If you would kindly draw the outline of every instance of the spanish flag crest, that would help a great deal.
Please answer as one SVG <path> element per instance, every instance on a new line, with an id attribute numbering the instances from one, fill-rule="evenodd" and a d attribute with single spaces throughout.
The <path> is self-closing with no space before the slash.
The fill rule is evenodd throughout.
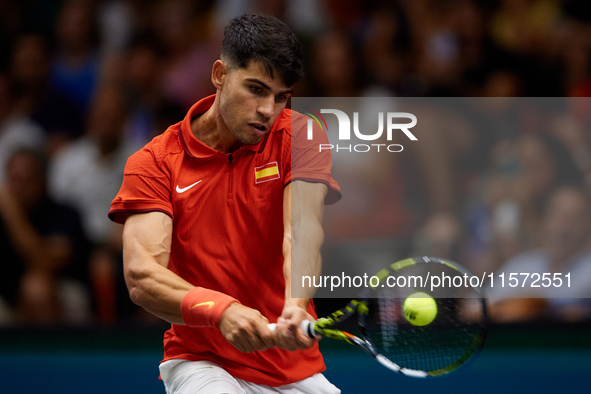
<path id="1" fill-rule="evenodd" d="M 277 162 L 271 162 L 259 167 L 255 167 L 255 183 L 261 183 L 281 178 L 280 177 L 279 170 Z"/>

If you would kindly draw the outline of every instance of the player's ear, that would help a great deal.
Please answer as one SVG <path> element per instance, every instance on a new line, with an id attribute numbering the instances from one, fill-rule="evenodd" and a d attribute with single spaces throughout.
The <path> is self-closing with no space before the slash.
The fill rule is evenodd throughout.
<path id="1" fill-rule="evenodd" d="M 217 90 L 221 90 L 222 86 L 223 86 L 223 82 L 228 73 L 228 69 L 226 64 L 221 60 L 217 60 L 213 65 L 212 72 L 212 83 Z"/>

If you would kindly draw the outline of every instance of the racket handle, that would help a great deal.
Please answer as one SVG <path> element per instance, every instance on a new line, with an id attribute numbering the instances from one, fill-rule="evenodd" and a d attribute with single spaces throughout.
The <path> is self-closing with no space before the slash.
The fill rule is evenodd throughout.
<path id="1" fill-rule="evenodd" d="M 317 334 L 313 327 L 313 322 L 309 320 L 305 320 L 301 322 L 300 327 L 307 336 L 311 338 L 316 338 Z"/>
<path id="2" fill-rule="evenodd" d="M 313 328 L 313 326 L 312 321 L 308 320 L 305 320 L 301 322 L 300 327 L 303 331 L 308 337 L 313 338 L 317 335 Z M 273 323 L 267 325 L 271 332 L 273 332 L 276 328 L 277 324 Z"/>

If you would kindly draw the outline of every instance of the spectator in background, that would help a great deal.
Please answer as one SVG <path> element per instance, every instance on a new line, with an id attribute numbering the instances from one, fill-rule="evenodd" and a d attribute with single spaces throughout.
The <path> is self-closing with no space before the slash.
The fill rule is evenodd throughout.
<path id="1" fill-rule="evenodd" d="M 518 139 L 499 142 L 492 152 L 491 162 L 494 169 L 491 171 L 486 192 L 485 201 L 489 206 L 488 211 L 490 246 L 494 254 L 488 266 L 482 261 L 481 271 L 496 269 L 499 263 L 522 251 L 540 245 L 543 237 L 540 233 L 544 204 L 557 187 L 566 184 L 582 186 L 582 178 L 567 150 L 558 140 L 544 134 L 522 134 Z"/>
<path id="2" fill-rule="evenodd" d="M 66 0 L 57 20 L 56 31 L 58 51 L 51 68 L 51 82 L 56 91 L 65 95 L 76 107 L 81 116 L 85 116 L 99 79 L 100 66 L 100 60 L 97 53 L 98 45 L 98 38 L 97 15 L 94 0 Z"/>
<path id="3" fill-rule="evenodd" d="M 182 116 L 184 110 L 173 102 L 165 98 L 162 93 L 162 79 L 163 53 L 153 38 L 146 36 L 133 41 L 125 56 L 124 76 L 123 80 L 131 105 L 130 114 L 125 128 L 127 141 L 142 146 L 155 136 L 161 133 L 176 120 L 163 126 L 156 123 L 159 115 L 167 111 L 174 111 Z"/>
<path id="4" fill-rule="evenodd" d="M 86 287 L 87 279 L 87 267 L 85 263 L 86 244 L 78 213 L 68 206 L 57 204 L 46 195 L 46 168 L 44 158 L 37 152 L 30 149 L 20 149 L 11 154 L 6 167 L 6 179 L 0 187 L 0 250 L 2 250 L 2 274 L 0 278 L 0 296 L 11 306 L 14 322 L 34 324 L 53 324 L 58 323 L 75 324 L 88 323 L 90 319 L 90 298 Z"/>
<path id="5" fill-rule="evenodd" d="M 155 20 L 155 33 L 163 46 L 165 54 L 164 59 L 163 91 L 165 96 L 179 105 L 185 110 L 195 103 L 196 98 L 203 97 L 214 93 L 211 86 L 211 64 L 219 57 L 219 43 L 214 42 L 211 36 L 211 1 L 199 2 L 194 2 L 187 0 L 162 0 L 156 4 L 154 11 L 158 16 Z"/>
<path id="6" fill-rule="evenodd" d="M 497 97 L 518 97 L 522 96 L 522 83 L 520 77 L 515 72 L 500 68 L 499 69 L 491 70 L 485 77 L 482 85 L 479 90 L 480 96 L 492 98 Z"/>
<path id="7" fill-rule="evenodd" d="M 16 99 L 11 82 L 7 76 L 0 74 L 0 183 L 3 181 L 6 173 L 5 166 L 10 154 L 17 148 L 27 147 L 41 151 L 45 150 L 45 136 L 44 131 L 27 117 L 18 112 L 15 105 Z"/>
<path id="8" fill-rule="evenodd" d="M 574 163 L 584 179 L 586 189 L 591 191 L 591 134 L 588 130 L 591 125 L 591 111 L 589 111 L 590 99 L 577 99 L 569 101 L 566 112 L 562 113 L 558 113 L 550 120 L 550 135 L 560 141 L 567 149 Z"/>
<path id="9" fill-rule="evenodd" d="M 410 155 L 403 156 L 408 171 L 406 178 L 408 182 L 409 192 L 408 200 L 413 202 L 414 208 L 422 225 L 416 232 L 411 235 L 414 253 L 426 255 L 438 256 L 460 261 L 460 252 L 465 234 L 458 214 L 461 210 L 464 199 L 464 185 L 470 177 L 471 167 L 462 165 L 475 147 L 474 128 L 467 120 L 463 112 L 444 102 L 426 101 L 422 104 L 416 103 L 410 111 L 421 120 L 415 130 L 420 139 L 420 143 L 409 145 Z M 455 100 L 456 105 L 460 102 Z"/>
<path id="10" fill-rule="evenodd" d="M 351 41 L 345 33 L 338 31 L 329 31 L 317 39 L 314 44 L 312 61 L 310 73 L 312 78 L 312 91 L 313 95 L 323 97 L 357 97 L 361 95 L 361 73 L 359 69 L 359 60 L 355 55 L 355 50 Z"/>
<path id="11" fill-rule="evenodd" d="M 552 44 L 554 39 L 553 35 L 555 27 L 559 20 L 560 12 L 560 6 L 559 1 L 553 0 L 501 0 L 491 19 L 490 35 L 498 45 L 508 51 L 528 56 L 542 54 L 547 51 L 548 45 Z"/>
<path id="12" fill-rule="evenodd" d="M 589 97 L 591 93 L 591 43 L 589 39 L 589 23 L 583 23 L 570 19 L 563 22 L 564 26 L 561 30 L 558 36 L 560 40 L 559 44 L 561 49 L 559 53 L 561 55 L 560 62 L 563 69 L 559 80 L 563 85 L 565 95 L 576 97 Z"/>
<path id="13" fill-rule="evenodd" d="M 82 119 L 71 101 L 51 87 L 49 79 L 51 55 L 47 41 L 43 36 L 36 34 L 23 34 L 15 42 L 10 65 L 10 76 L 15 90 L 14 105 L 21 114 L 28 117 L 40 125 L 44 130 L 47 136 L 47 150 L 50 157 L 68 142 L 82 133 Z"/>
<path id="14" fill-rule="evenodd" d="M 448 3 L 437 3 L 433 2 L 432 5 L 437 11 L 429 13 L 424 23 L 420 23 L 417 27 L 420 31 L 417 49 L 416 68 L 426 89 L 425 93 L 434 96 L 458 95 L 457 91 L 460 69 L 460 62 L 459 39 L 453 25 L 453 5 Z"/>
<path id="15" fill-rule="evenodd" d="M 591 317 L 591 304 L 582 298 L 591 296 L 591 252 L 589 245 L 591 211 L 588 197 L 579 187 L 565 186 L 555 190 L 549 198 L 542 222 L 542 237 L 540 247 L 520 254 L 506 262 L 498 273 L 505 273 L 505 287 L 495 286 L 491 287 L 487 294 L 491 303 L 490 314 L 492 319 L 498 322 L 525 321 L 540 318 L 555 318 L 567 320 L 576 320 Z M 550 286 L 546 287 L 540 279 L 539 288 L 526 287 L 512 287 L 507 284 L 511 273 L 537 273 L 541 276 L 545 273 L 553 274 L 558 273 L 562 274 L 563 285 L 559 287 Z M 566 282 L 565 274 L 570 274 L 570 288 Z M 519 281 L 523 280 L 523 276 L 519 276 Z"/>
<path id="16" fill-rule="evenodd" d="M 408 26 L 400 5 L 396 3 L 382 3 L 368 13 L 368 24 L 362 40 L 363 66 L 370 84 L 364 95 L 390 97 L 403 93 L 404 77 L 408 67 L 408 51 L 410 43 L 410 37 L 408 37 Z"/>
<path id="17" fill-rule="evenodd" d="M 69 203 L 80 211 L 84 228 L 94 246 L 90 266 L 100 320 L 105 323 L 114 322 L 116 315 L 115 295 L 116 291 L 115 275 L 116 265 L 115 257 L 121 254 L 121 239 L 120 228 L 109 221 L 105 214 L 109 209 L 112 198 L 118 192 L 123 176 L 123 171 L 127 158 L 139 148 L 130 144 L 124 138 L 124 127 L 128 114 L 128 108 L 122 89 L 114 84 L 101 87 L 92 101 L 86 128 L 86 135 L 65 148 L 54 157 L 51 163 L 49 181 L 49 189 L 53 197 L 59 201 Z"/>
<path id="18" fill-rule="evenodd" d="M 142 13 L 147 14 L 151 8 L 144 3 L 136 0 L 109 0 L 96 3 L 98 34 L 98 45 L 97 52 L 100 59 L 100 84 L 108 83 L 124 83 L 126 62 L 126 52 L 135 35 L 144 34 L 146 27 L 141 24 Z"/>
<path id="19" fill-rule="evenodd" d="M 530 235 L 537 236 L 536 230 L 540 223 L 544 204 L 557 186 L 567 184 L 582 186 L 582 178 L 568 151 L 561 142 L 546 134 L 540 133 L 539 135 L 527 134 L 522 135 L 517 141 L 518 166 L 519 170 L 518 177 L 514 183 L 513 198 L 518 205 L 524 228 Z M 537 240 L 532 238 L 529 244 L 535 244 Z"/>
<path id="20" fill-rule="evenodd" d="M 113 56 L 116 57 L 123 54 L 131 39 L 134 31 L 138 28 L 135 12 L 133 5 L 134 1 L 126 0 L 109 0 L 99 2 L 98 7 L 98 23 L 100 39 L 100 51 L 102 56 L 107 57 Z"/>
<path id="21" fill-rule="evenodd" d="M 55 154 L 67 146 L 52 163 L 61 167 L 56 194 L 84 207 L 84 223 L 98 246 L 93 265 L 101 278 L 114 273 L 112 252 L 118 248 L 117 235 L 110 232 L 93 200 L 110 193 L 106 175 L 117 160 L 121 146 L 140 145 L 180 119 L 179 107 L 188 107 L 196 98 L 209 94 L 211 63 L 218 57 L 219 20 L 247 12 L 263 11 L 288 19 L 310 48 L 310 86 L 304 93 L 299 85 L 296 96 L 391 96 L 452 95 L 501 97 L 543 95 L 587 96 L 591 91 L 591 63 L 590 16 L 584 1 L 528 0 L 481 2 L 470 0 L 359 1 L 355 0 L 302 1 L 224 0 L 155 0 L 147 3 L 139 0 L 69 0 L 42 2 L 0 2 L 0 184 L 4 178 L 4 164 L 13 150 L 25 146 Z M 493 269 L 520 252 L 540 246 L 541 206 L 560 181 L 583 172 L 591 191 L 591 113 L 585 100 L 570 101 L 572 113 L 549 122 L 537 112 L 522 114 L 514 101 L 497 98 L 466 116 L 479 118 L 470 130 L 447 109 L 444 117 L 419 115 L 420 144 L 410 145 L 408 155 L 397 155 L 380 175 L 385 197 L 410 204 L 400 204 L 414 219 L 397 229 L 414 241 L 415 251 L 458 259 L 476 272 Z M 112 108 L 99 121 L 90 121 L 84 138 L 66 146 L 84 131 L 84 119 L 96 90 L 112 90 L 111 82 L 123 86 L 127 104 L 130 112 L 123 126 L 114 126 L 117 111 Z M 91 122 L 116 131 L 100 144 L 91 130 Z M 531 118 L 552 128 L 549 133 L 527 123 Z M 351 182 L 349 197 L 367 191 Z M 55 48 L 48 44 L 48 31 L 55 29 Z M 545 140 L 542 134 L 551 134 L 563 144 Z M 390 188 L 383 179 L 400 186 L 389 195 Z M 108 56 L 114 59 L 114 67 L 104 66 Z M 96 189 L 84 195 L 85 182 Z M 380 221 L 395 226 L 386 213 Z M 130 40 L 138 34 L 155 38 Z M 459 221 L 467 210 L 467 224 Z M 374 178 L 361 178 L 362 185 Z"/>
<path id="22" fill-rule="evenodd" d="M 561 3 L 556 0 L 502 0 L 491 13 L 488 34 L 491 40 L 510 60 L 512 69 L 520 74 L 521 83 L 525 86 L 526 96 L 561 96 L 564 92 L 564 88 L 559 64 L 560 60 L 571 45 L 571 40 L 565 37 L 564 21 L 561 17 Z"/>

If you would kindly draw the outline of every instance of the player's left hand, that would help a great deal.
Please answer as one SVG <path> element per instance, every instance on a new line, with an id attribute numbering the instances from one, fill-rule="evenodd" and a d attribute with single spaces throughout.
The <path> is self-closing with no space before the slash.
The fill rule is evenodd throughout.
<path id="1" fill-rule="evenodd" d="M 313 339 L 308 337 L 299 326 L 302 321 L 307 320 L 315 320 L 303 307 L 294 304 L 285 306 L 280 317 L 279 317 L 276 328 L 273 334 L 276 346 L 290 351 L 309 348 L 319 340 L 320 336 Z"/>

